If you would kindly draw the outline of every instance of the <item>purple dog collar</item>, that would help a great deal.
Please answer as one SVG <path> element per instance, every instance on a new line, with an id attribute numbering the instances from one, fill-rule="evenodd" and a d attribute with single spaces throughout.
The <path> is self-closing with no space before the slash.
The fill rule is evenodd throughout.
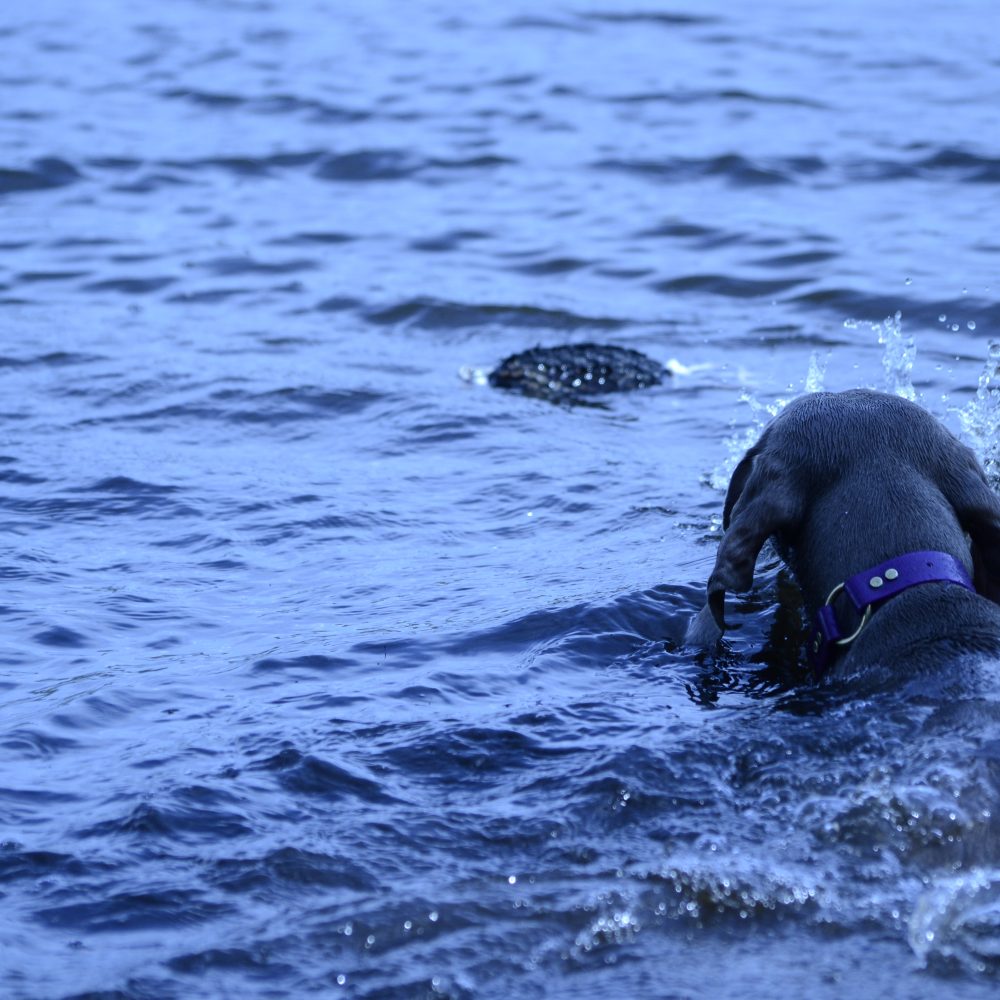
<path id="1" fill-rule="evenodd" d="M 849 645 L 861 632 L 875 610 L 892 598 L 910 588 L 921 584 L 935 582 L 954 583 L 974 592 L 976 591 L 967 571 L 960 561 L 947 553 L 931 551 L 919 551 L 899 556 L 852 576 L 834 588 L 816 616 L 816 626 L 810 638 L 809 652 L 814 666 L 820 673 L 826 668 L 835 651 L 835 647 Z M 862 619 L 852 634 L 845 635 L 837 622 L 832 603 L 843 590 Z"/>

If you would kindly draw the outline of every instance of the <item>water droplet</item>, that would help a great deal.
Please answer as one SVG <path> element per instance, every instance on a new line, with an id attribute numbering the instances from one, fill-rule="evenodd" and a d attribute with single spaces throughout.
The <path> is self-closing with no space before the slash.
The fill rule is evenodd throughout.
<path id="1" fill-rule="evenodd" d="M 338 974 L 337 979 L 337 984 L 343 986 L 346 982 L 346 976 L 343 974 Z"/>
<path id="2" fill-rule="evenodd" d="M 976 322 L 971 320 L 967 322 L 967 325 L 968 329 L 974 331 L 976 328 Z"/>
<path id="3" fill-rule="evenodd" d="M 912 284 L 912 279 L 908 277 L 904 280 L 904 284 L 908 286 Z"/>
<path id="4" fill-rule="evenodd" d="M 953 332 L 957 332 L 959 329 L 959 325 L 957 324 L 952 324 L 950 328 Z"/>
<path id="5" fill-rule="evenodd" d="M 510 875 L 507 880 L 510 885 L 516 884 L 517 880 L 517 875 Z"/>
<path id="6" fill-rule="evenodd" d="M 944 323 L 947 319 L 947 318 L 946 314 L 940 314 L 938 318 L 938 322 Z"/>
<path id="7" fill-rule="evenodd" d="M 406 932 L 412 930 L 412 921 L 408 919 L 404 922 L 403 927 Z"/>
<path id="8" fill-rule="evenodd" d="M 428 915 L 428 919 L 432 922 L 437 922 L 439 918 L 439 914 L 438 911 L 431 911 Z"/>

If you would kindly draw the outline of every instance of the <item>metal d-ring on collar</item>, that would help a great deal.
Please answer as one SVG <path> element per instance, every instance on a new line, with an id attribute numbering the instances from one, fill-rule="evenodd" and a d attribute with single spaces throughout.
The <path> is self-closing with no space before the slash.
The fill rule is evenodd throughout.
<path id="1" fill-rule="evenodd" d="M 859 625 L 850 635 L 839 638 L 833 639 L 834 644 L 841 646 L 847 645 L 854 641 L 871 618 L 872 610 L 872 603 L 865 606 Z M 845 583 L 841 582 L 834 587 L 824 603 L 824 607 L 830 607 L 834 600 L 839 593 L 845 590 Z"/>
<path id="2" fill-rule="evenodd" d="M 836 585 L 816 614 L 816 626 L 810 638 L 809 649 L 811 659 L 817 670 L 822 671 L 828 664 L 838 646 L 843 647 L 854 641 L 869 622 L 874 611 L 890 599 L 916 585 L 933 582 L 954 583 L 974 592 L 975 588 L 964 565 L 956 558 L 947 553 L 933 551 L 919 551 L 901 555 L 855 575 Z M 862 618 L 851 634 L 845 635 L 841 630 L 834 611 L 833 602 L 842 591 Z"/>

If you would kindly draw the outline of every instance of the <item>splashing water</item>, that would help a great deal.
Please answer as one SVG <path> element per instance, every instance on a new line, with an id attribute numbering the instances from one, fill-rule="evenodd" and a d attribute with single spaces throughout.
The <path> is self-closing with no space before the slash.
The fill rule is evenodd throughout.
<path id="1" fill-rule="evenodd" d="M 790 399 L 777 399 L 771 404 L 761 403 L 749 390 L 743 390 L 738 401 L 750 405 L 752 418 L 750 424 L 726 439 L 725 444 L 726 456 L 707 478 L 712 488 L 721 491 L 726 491 L 731 476 L 741 458 L 756 442 L 767 425 L 788 403 Z"/>
<path id="2" fill-rule="evenodd" d="M 811 355 L 804 386 L 804 393 L 811 393 L 824 391 L 826 371 L 830 357 L 830 352 L 821 357 L 817 351 Z"/>
<path id="3" fill-rule="evenodd" d="M 843 322 L 846 329 L 856 329 L 863 326 L 874 332 L 883 348 L 882 365 L 884 372 L 882 390 L 914 402 L 917 395 L 911 378 L 917 349 L 913 338 L 903 335 L 901 311 L 878 322 L 849 319 Z M 756 442 L 768 422 L 782 410 L 789 400 L 777 399 L 771 405 L 762 404 L 748 391 L 744 389 L 739 400 L 751 406 L 752 418 L 751 424 L 726 440 L 726 456 L 708 477 L 708 483 L 715 489 L 725 491 L 732 473 L 743 454 Z M 988 403 L 980 408 L 991 421 L 981 434 L 972 434 L 980 443 L 997 440 L 1000 427 L 1000 347 L 998 347 L 997 361 L 991 370 L 993 383 Z M 831 356 L 813 352 L 802 388 L 804 393 L 822 392 L 825 388 L 826 370 Z M 1000 443 L 997 444 L 996 453 L 988 470 L 992 483 L 1000 483 Z M 984 392 L 981 379 L 980 395 Z"/>
<path id="4" fill-rule="evenodd" d="M 909 921 L 909 940 L 914 953 L 926 964 L 936 959 L 952 960 L 976 972 L 983 973 L 1000 955 L 1000 873 L 993 869 L 976 869 L 967 874 L 934 882 L 922 895 Z"/>
<path id="5" fill-rule="evenodd" d="M 708 482 L 713 489 L 725 491 L 735 467 L 746 452 L 754 445 L 769 422 L 782 411 L 790 399 L 780 398 L 769 404 L 763 404 L 748 390 L 743 390 L 739 401 L 750 405 L 752 418 L 749 425 L 725 440 L 726 456 L 708 477 Z M 802 388 L 804 394 L 824 391 L 826 371 L 830 356 L 813 352 Z"/>
<path id="6" fill-rule="evenodd" d="M 846 329 L 856 329 L 860 326 L 867 326 L 877 335 L 878 341 L 883 347 L 882 365 L 884 371 L 883 390 L 914 402 L 916 394 L 912 381 L 912 374 L 916 352 L 916 347 L 913 338 L 904 336 L 902 329 L 902 313 L 898 311 L 880 322 L 845 320 L 844 325 Z"/>
<path id="7" fill-rule="evenodd" d="M 880 324 L 873 325 L 873 330 L 877 333 L 879 343 L 884 347 L 882 363 L 885 374 L 885 391 L 896 394 L 910 401 L 915 401 L 916 394 L 912 381 L 912 374 L 916 350 L 913 337 L 904 337 L 902 330 L 902 313 L 898 311 L 892 317 L 888 317 Z"/>
<path id="8" fill-rule="evenodd" d="M 964 436 L 983 464 L 989 484 L 995 489 L 1000 488 L 1000 341 L 990 341 L 985 365 L 981 374 L 975 397 L 958 414 Z"/>

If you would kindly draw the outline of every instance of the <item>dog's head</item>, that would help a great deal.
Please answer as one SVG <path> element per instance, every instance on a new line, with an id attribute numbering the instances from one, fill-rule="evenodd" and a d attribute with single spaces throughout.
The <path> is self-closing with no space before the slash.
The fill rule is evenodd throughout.
<path id="1" fill-rule="evenodd" d="M 989 487 L 975 456 L 923 409 L 898 397 L 863 389 L 840 393 L 815 393 L 795 400 L 769 424 L 758 441 L 740 461 L 731 478 L 723 511 L 724 534 L 708 584 L 706 606 L 690 625 L 687 638 L 692 645 L 713 646 L 724 629 L 725 591 L 744 592 L 751 588 L 757 557 L 769 537 L 795 572 L 809 604 L 830 585 L 877 562 L 914 549 L 942 549 L 971 562 L 976 591 L 1000 604 L 1000 499 Z"/>

